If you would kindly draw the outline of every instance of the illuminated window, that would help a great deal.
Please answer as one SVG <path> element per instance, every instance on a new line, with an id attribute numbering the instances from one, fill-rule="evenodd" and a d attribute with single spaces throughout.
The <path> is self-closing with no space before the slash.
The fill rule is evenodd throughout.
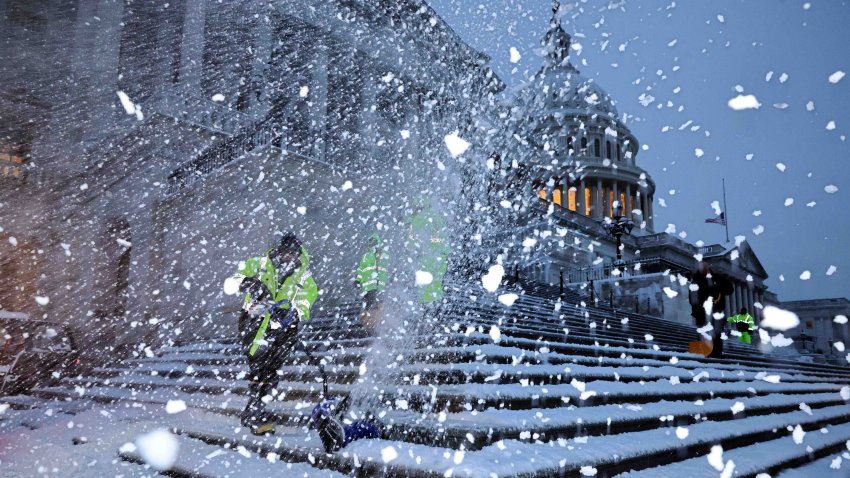
<path id="1" fill-rule="evenodd" d="M 562 193 L 560 187 L 556 187 L 553 192 L 553 201 L 556 205 L 561 206 L 562 206 Z"/>
<path id="2" fill-rule="evenodd" d="M 626 196 L 624 192 L 620 192 L 620 197 L 619 199 L 622 213 L 624 216 L 628 216 L 628 211 L 626 211 L 627 204 L 626 203 Z"/>
<path id="3" fill-rule="evenodd" d="M 608 193 L 608 201 L 609 217 L 613 217 L 613 208 L 615 199 L 614 192 L 613 190 L 609 190 Z"/>
<path id="4" fill-rule="evenodd" d="M 591 206 L 591 192 L 590 187 L 585 187 L 584 194 L 584 201 L 585 209 L 584 213 L 586 216 L 590 216 Z"/>
<path id="5" fill-rule="evenodd" d="M 539 198 L 544 201 L 547 199 L 547 195 L 545 189 L 541 189 L 538 193 Z"/>
<path id="6" fill-rule="evenodd" d="M 631 196 L 631 209 L 629 212 L 629 216 L 633 219 L 635 219 L 636 214 L 635 216 L 634 210 L 639 207 L 639 205 L 637 201 L 637 195 L 636 193 Z"/>
<path id="7" fill-rule="evenodd" d="M 568 191 L 568 209 L 571 211 L 577 211 L 576 200 L 577 189 L 574 187 L 570 187 Z"/>

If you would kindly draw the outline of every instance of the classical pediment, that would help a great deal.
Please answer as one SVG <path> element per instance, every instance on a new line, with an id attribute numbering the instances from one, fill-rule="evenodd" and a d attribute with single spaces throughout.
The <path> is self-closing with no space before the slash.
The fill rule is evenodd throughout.
<path id="1" fill-rule="evenodd" d="M 732 251 L 738 250 L 738 266 L 756 276 L 767 278 L 769 275 L 746 240 L 736 247 L 727 252 L 726 256 L 732 256 Z"/>

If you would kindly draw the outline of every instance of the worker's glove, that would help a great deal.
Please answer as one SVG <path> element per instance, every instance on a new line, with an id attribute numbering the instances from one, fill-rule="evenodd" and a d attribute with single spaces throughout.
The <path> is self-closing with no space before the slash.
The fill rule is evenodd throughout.
<path id="1" fill-rule="evenodd" d="M 259 317 L 264 315 L 268 311 L 272 309 L 274 305 L 274 301 L 266 300 L 248 304 L 247 311 L 251 317 Z"/>

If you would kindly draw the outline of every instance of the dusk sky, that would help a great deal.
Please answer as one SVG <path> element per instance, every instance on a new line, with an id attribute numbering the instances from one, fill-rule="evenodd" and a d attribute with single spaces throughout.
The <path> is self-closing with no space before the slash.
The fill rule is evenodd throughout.
<path id="1" fill-rule="evenodd" d="M 715 214 L 710 203 L 722 200 L 721 179 L 726 178 L 730 238 L 745 236 L 769 273 L 768 285 L 782 300 L 850 296 L 850 150 L 846 136 L 850 130 L 850 77 L 834 81 L 850 69 L 850 5 L 844 1 L 640 1 L 563 2 L 563 28 L 574 37 L 571 58 L 583 75 L 593 78 L 616 100 L 618 110 L 643 146 L 636 160 L 656 180 L 655 229 L 673 231 L 691 242 L 725 243 L 724 227 L 703 222 Z M 467 43 L 492 57 L 492 66 L 512 91 L 538 70 L 544 60 L 535 52 L 552 16 L 550 0 L 428 0 Z M 740 94 L 756 96 L 761 108 L 739 111 L 731 109 L 726 102 Z M 511 46 L 522 55 L 518 63 L 511 63 Z"/>

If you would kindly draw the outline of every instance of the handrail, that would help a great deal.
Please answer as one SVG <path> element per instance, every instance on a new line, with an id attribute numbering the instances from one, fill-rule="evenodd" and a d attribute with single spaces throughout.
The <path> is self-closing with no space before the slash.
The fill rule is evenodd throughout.
<path id="1" fill-rule="evenodd" d="M 656 270 L 647 270 L 646 266 L 654 265 L 667 266 L 672 269 L 677 268 L 675 264 L 670 263 L 661 258 L 651 258 L 647 259 L 641 259 L 623 262 L 619 264 L 608 264 L 565 271 L 565 282 L 569 284 L 580 283 L 584 283 L 596 280 L 617 279 L 640 276 L 660 272 Z"/>

